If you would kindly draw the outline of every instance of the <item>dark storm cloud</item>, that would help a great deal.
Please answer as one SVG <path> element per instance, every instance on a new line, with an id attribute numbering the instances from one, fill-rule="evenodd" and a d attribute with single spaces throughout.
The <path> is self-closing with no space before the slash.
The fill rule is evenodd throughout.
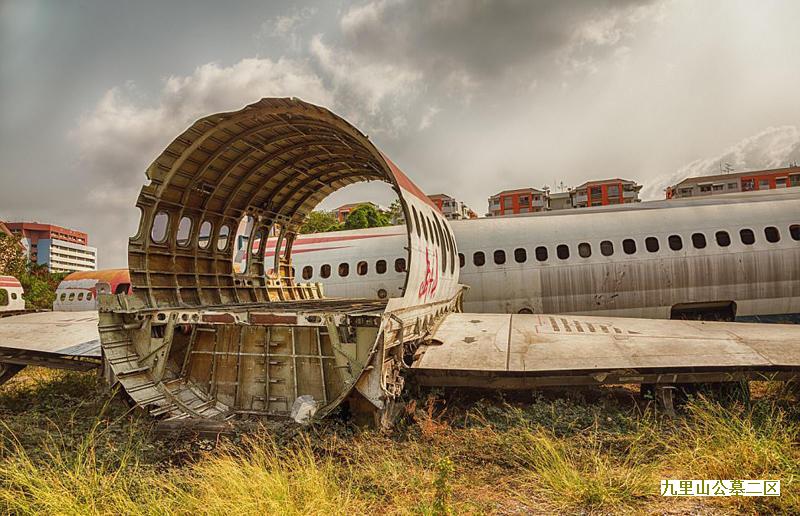
<path id="1" fill-rule="evenodd" d="M 342 17 L 340 23 L 344 44 L 354 53 L 374 59 L 409 63 L 432 74 L 447 74 L 457 70 L 479 80 L 490 79 L 520 65 L 558 57 L 569 45 L 583 45 L 581 30 L 592 21 L 614 20 L 634 8 L 649 5 L 651 1 L 573 0 L 546 0 L 542 1 L 506 0 L 497 1 L 477 0 L 398 1 L 380 0 L 350 8 Z M 602 28 L 607 34 L 597 34 L 594 43 L 615 43 L 623 36 L 614 22 Z"/>
<path id="2" fill-rule="evenodd" d="M 237 108 L 265 96 L 293 95 L 329 107 L 361 128 L 427 191 L 452 194 L 483 214 L 488 195 L 508 187 L 577 184 L 592 178 L 625 177 L 645 183 L 647 195 L 658 198 L 664 186 L 687 175 L 713 171 L 721 159 L 739 169 L 778 166 L 800 158 L 800 103 L 796 102 L 800 71 L 794 64 L 800 51 L 800 35 L 794 21 L 800 17 L 800 3 L 767 0 L 756 5 L 724 1 L 654 0 L 646 2 L 576 1 L 490 1 L 464 0 L 268 3 L 255 0 L 231 5 L 208 1 L 140 2 L 7 0 L 0 3 L 0 176 L 0 219 L 33 219 L 83 229 L 100 249 L 101 267 L 125 265 L 127 239 L 136 228 L 135 198 L 145 179 L 144 170 L 170 140 L 200 115 Z M 370 189 L 345 192 L 326 201 L 326 207 L 388 193 Z"/>

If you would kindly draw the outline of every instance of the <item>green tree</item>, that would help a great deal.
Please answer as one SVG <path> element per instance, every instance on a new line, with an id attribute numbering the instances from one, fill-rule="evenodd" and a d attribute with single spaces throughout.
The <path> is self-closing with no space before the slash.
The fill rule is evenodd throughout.
<path id="1" fill-rule="evenodd" d="M 340 225 L 334 214 L 330 212 L 320 211 L 313 211 L 307 216 L 300 229 L 300 233 L 303 234 L 336 231 L 340 229 Z"/>
<path id="2" fill-rule="evenodd" d="M 13 276 L 18 278 L 25 273 L 27 260 L 25 256 L 18 236 L 10 236 L 4 233 L 0 233 L 0 274 Z"/>
<path id="3" fill-rule="evenodd" d="M 13 237 L 0 233 L 0 274 L 14 276 L 19 280 L 24 290 L 23 298 L 26 302 L 26 308 L 33 309 L 51 309 L 55 298 L 55 290 L 66 274 L 56 274 L 50 273 L 46 265 L 35 264 L 28 261 L 19 242 L 19 237 Z"/>
<path id="4" fill-rule="evenodd" d="M 345 221 L 343 229 L 348 230 L 361 229 L 375 227 L 389 226 L 391 223 L 387 215 L 373 205 L 369 204 L 361 204 L 352 210 Z"/>
<path id="5" fill-rule="evenodd" d="M 397 199 L 391 203 L 386 213 L 387 216 L 392 224 L 405 224 L 405 219 L 403 209 L 399 199 Z"/>
<path id="6" fill-rule="evenodd" d="M 17 276 L 24 290 L 23 298 L 26 302 L 26 308 L 31 309 L 51 309 L 55 300 L 55 292 L 59 284 L 67 274 L 59 273 L 50 273 L 48 269 L 47 265 L 28 263 L 27 270 L 22 274 Z"/>

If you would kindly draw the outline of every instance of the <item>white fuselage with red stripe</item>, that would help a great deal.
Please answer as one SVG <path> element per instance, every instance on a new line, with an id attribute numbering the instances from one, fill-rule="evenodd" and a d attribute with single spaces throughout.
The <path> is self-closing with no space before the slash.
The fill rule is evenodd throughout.
<path id="1" fill-rule="evenodd" d="M 23 287 L 15 277 L 11 276 L 0 275 L 0 313 L 5 312 L 20 311 L 25 309 L 25 302 L 23 298 Z"/>
<path id="2" fill-rule="evenodd" d="M 800 200 L 799 193 L 744 198 L 736 202 L 670 202 L 645 203 L 637 209 L 590 209 L 525 217 L 495 218 L 450 222 L 463 260 L 460 281 L 470 287 L 465 296 L 465 310 L 479 312 L 589 313 L 635 317 L 668 318 L 673 307 L 688 304 L 723 302 L 735 303 L 737 317 L 800 313 Z M 388 227 L 298 236 L 292 251 L 297 281 L 324 283 L 326 294 L 333 297 L 397 297 L 403 295 L 403 272 L 395 263 L 406 256 L 405 226 Z M 417 294 L 436 282 L 436 256 L 417 249 L 431 277 L 419 278 L 412 286 Z M 774 227 L 780 240 L 771 243 L 764 232 Z M 754 243 L 742 242 L 741 231 L 752 230 Z M 673 250 L 669 241 L 681 240 L 681 249 Z M 557 254 L 565 249 L 569 256 L 562 258 Z M 700 249 L 700 235 L 707 244 Z"/>

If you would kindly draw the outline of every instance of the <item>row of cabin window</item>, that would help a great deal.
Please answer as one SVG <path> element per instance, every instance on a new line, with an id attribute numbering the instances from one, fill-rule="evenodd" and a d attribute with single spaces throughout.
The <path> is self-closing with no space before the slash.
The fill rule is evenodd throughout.
<path id="1" fill-rule="evenodd" d="M 73 292 L 68 295 L 65 293 L 61 293 L 59 299 L 62 303 L 67 299 L 70 301 L 74 301 L 76 298 L 76 293 Z M 77 294 L 77 301 L 84 301 L 84 293 L 82 292 Z M 85 298 L 87 301 L 91 301 L 93 296 L 91 292 L 85 293 Z"/>
<path id="2" fill-rule="evenodd" d="M 771 243 L 778 243 L 781 237 L 778 228 L 773 226 L 764 227 L 765 239 Z M 746 228 L 739 231 L 739 237 L 743 245 L 753 245 L 755 241 L 755 233 L 750 229 Z M 731 245 L 731 237 L 727 231 L 716 231 L 715 240 L 718 246 L 724 248 Z M 697 249 L 703 249 L 707 247 L 706 235 L 702 233 L 695 233 L 690 236 L 693 247 Z M 669 248 L 674 251 L 679 251 L 683 249 L 683 238 L 679 235 L 670 235 L 667 240 Z M 653 253 L 660 251 L 660 243 L 657 237 L 646 237 L 645 242 L 645 247 L 648 252 Z M 637 252 L 637 245 L 634 239 L 623 239 L 622 248 L 625 254 L 631 255 Z M 606 257 L 614 254 L 614 245 L 610 240 L 600 241 L 600 253 Z M 589 258 L 592 254 L 592 248 L 590 243 L 584 242 L 578 245 L 578 255 L 583 258 Z M 548 248 L 544 246 L 537 246 L 534 252 L 536 259 L 541 262 L 548 260 L 549 255 Z M 556 247 L 556 254 L 559 259 L 566 260 L 570 255 L 570 248 L 565 244 L 561 244 Z M 514 260 L 518 263 L 523 263 L 527 261 L 527 252 L 525 248 L 516 248 L 514 252 Z M 478 251 L 473 254 L 473 264 L 478 267 L 484 266 L 487 260 L 483 251 Z M 500 265 L 505 264 L 507 260 L 505 250 L 495 250 L 493 254 L 494 263 Z M 789 230 L 790 235 L 793 240 L 800 241 L 800 225 L 790 225 Z M 464 268 L 465 262 L 464 255 L 459 253 L 460 266 Z"/>
<path id="3" fill-rule="evenodd" d="M 356 272 L 360 277 L 369 273 L 369 264 L 365 261 L 360 261 L 355 265 Z M 406 272 L 406 262 L 405 258 L 397 258 L 394 262 L 394 271 L 400 273 Z M 345 277 L 349 276 L 350 270 L 350 266 L 348 262 L 343 262 L 338 265 L 338 276 Z M 375 272 L 378 274 L 383 274 L 387 272 L 387 261 L 382 259 L 375 262 Z M 331 276 L 332 269 L 330 264 L 324 264 L 320 266 L 319 273 L 321 278 L 326 279 Z M 309 265 L 303 267 L 302 271 L 302 278 L 307 281 L 313 277 L 313 267 Z"/>
<path id="4" fill-rule="evenodd" d="M 151 231 L 151 238 L 154 243 L 164 243 L 167 239 L 167 231 L 169 227 L 169 214 L 162 211 L 157 213 L 153 220 Z M 193 221 L 190 217 L 184 215 L 181 219 L 177 229 L 176 242 L 178 246 L 184 247 L 188 247 L 191 242 L 191 233 Z M 206 249 L 210 246 L 213 227 L 212 223 L 207 220 L 201 224 L 198 235 L 198 246 L 202 249 Z M 228 224 L 223 224 L 220 228 L 216 243 L 217 250 L 224 251 L 228 246 L 231 229 Z M 260 238 L 257 234 L 256 239 Z"/>
<path id="5" fill-rule="evenodd" d="M 7 306 L 9 303 L 9 296 L 11 300 L 15 300 L 18 298 L 18 294 L 15 292 L 8 293 L 7 289 L 0 289 L 0 306 Z"/>
<path id="6" fill-rule="evenodd" d="M 423 238 L 428 241 L 440 247 L 442 259 L 441 261 L 442 273 L 446 272 L 449 257 L 451 275 L 455 272 L 455 240 L 450 231 L 447 224 L 440 224 L 439 220 L 434 217 L 432 223 L 430 218 L 419 212 L 412 205 L 412 209 L 414 224 L 418 237 Z M 411 220 L 406 222 L 411 225 Z M 408 230 L 413 231 L 413 226 Z"/>

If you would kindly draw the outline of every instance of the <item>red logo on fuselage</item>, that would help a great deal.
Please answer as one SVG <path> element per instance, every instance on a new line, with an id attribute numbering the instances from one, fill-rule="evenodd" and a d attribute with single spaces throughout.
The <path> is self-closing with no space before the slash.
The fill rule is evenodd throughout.
<path id="1" fill-rule="evenodd" d="M 434 295 L 438 284 L 439 274 L 438 253 L 434 252 L 433 255 L 434 264 L 432 268 L 430 250 L 426 247 L 425 253 L 426 269 L 425 277 L 421 283 L 418 292 L 418 298 L 422 298 Z"/>

